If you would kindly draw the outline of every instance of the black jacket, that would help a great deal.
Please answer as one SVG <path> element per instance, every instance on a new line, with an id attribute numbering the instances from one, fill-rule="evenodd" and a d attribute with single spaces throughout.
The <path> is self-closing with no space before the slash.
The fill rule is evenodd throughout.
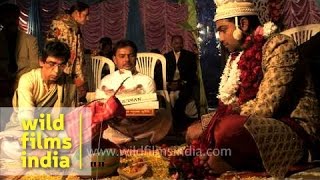
<path id="1" fill-rule="evenodd" d="M 177 66 L 180 73 L 180 80 L 186 81 L 187 82 L 187 86 L 191 86 L 195 85 L 196 82 L 197 84 L 197 59 L 196 55 L 192 52 L 183 49 L 181 51 Z M 172 50 L 164 55 L 166 59 L 167 82 L 169 82 L 173 81 L 174 74 L 176 69 L 176 62 L 175 58 L 174 53 Z"/>

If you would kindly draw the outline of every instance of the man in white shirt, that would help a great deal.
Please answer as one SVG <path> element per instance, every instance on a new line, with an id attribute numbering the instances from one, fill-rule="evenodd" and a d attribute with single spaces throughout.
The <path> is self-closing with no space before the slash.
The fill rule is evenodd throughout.
<path id="1" fill-rule="evenodd" d="M 118 70 L 113 73 L 106 76 L 102 79 L 100 87 L 96 91 L 96 99 L 111 97 L 120 86 L 120 88 L 116 95 L 132 95 L 154 93 L 156 92 L 156 88 L 154 80 L 150 77 L 137 72 L 135 67 L 136 63 L 137 49 L 136 45 L 132 41 L 126 40 L 122 40 L 117 42 L 114 48 L 113 59 L 119 70 Z M 168 132 L 171 127 L 172 121 L 171 113 L 164 109 L 160 108 L 154 117 L 146 118 L 135 118 L 115 119 L 103 133 L 103 138 L 107 139 L 116 144 L 120 144 L 147 139 L 149 143 L 153 144 L 161 140 Z M 121 84 L 126 78 L 127 80 L 121 85 Z"/>

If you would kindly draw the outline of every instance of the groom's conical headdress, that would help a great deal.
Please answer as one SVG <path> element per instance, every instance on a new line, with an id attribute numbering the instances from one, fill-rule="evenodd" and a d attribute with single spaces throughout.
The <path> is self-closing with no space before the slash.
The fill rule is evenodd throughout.
<path id="1" fill-rule="evenodd" d="M 214 1 L 216 5 L 216 13 L 214 17 L 214 21 L 221 20 L 219 19 L 224 19 L 233 17 L 242 16 L 254 15 L 258 15 L 254 5 L 251 0 L 214 0 Z"/>

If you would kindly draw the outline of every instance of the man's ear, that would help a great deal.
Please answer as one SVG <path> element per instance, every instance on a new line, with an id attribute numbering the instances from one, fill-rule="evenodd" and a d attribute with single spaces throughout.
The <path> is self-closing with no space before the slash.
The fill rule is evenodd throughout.
<path id="1" fill-rule="evenodd" d="M 40 59 L 38 60 L 40 67 L 43 67 L 44 63 L 42 60 L 43 59 Z"/>
<path id="2" fill-rule="evenodd" d="M 117 63 L 115 59 L 116 59 L 114 54 L 112 57 L 112 59 L 113 61 L 116 67 L 117 67 Z"/>
<path id="3" fill-rule="evenodd" d="M 240 25 L 239 23 L 240 29 L 244 32 L 250 31 L 249 30 L 249 22 L 248 18 L 244 17 L 243 16 L 240 20 Z"/>

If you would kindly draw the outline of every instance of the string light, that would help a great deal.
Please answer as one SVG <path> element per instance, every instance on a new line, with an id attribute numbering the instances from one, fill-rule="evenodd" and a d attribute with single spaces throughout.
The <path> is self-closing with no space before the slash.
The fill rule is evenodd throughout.
<path id="1" fill-rule="evenodd" d="M 196 27 L 197 27 L 197 39 L 200 56 L 203 54 L 203 47 L 208 45 L 213 37 L 214 37 L 214 35 L 212 31 L 211 24 L 207 25 L 199 22 Z"/>
<path id="2" fill-rule="evenodd" d="M 204 35 L 206 34 L 206 31 L 202 29 L 202 30 L 199 31 L 199 34 Z"/>
<path id="3" fill-rule="evenodd" d="M 200 37 L 197 38 L 197 39 L 200 43 L 203 42 L 203 39 Z"/>

